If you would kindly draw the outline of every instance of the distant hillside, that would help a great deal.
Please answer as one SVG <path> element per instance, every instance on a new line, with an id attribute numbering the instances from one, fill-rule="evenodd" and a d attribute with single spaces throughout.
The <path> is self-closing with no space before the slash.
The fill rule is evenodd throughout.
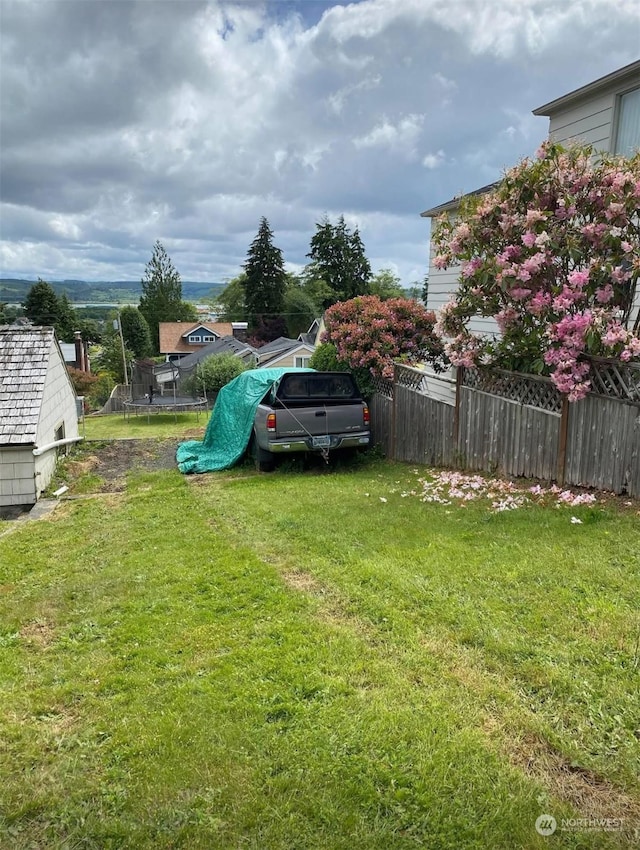
<path id="1" fill-rule="evenodd" d="M 88 282 L 77 280 L 65 280 L 61 281 L 49 282 L 58 295 L 65 293 L 72 303 L 134 303 L 140 300 L 141 292 L 141 281 Z M 196 303 L 213 301 L 226 286 L 222 283 L 208 283 L 193 281 L 182 281 L 183 300 Z M 0 278 L 0 302 L 11 303 L 23 303 L 35 280 Z"/>

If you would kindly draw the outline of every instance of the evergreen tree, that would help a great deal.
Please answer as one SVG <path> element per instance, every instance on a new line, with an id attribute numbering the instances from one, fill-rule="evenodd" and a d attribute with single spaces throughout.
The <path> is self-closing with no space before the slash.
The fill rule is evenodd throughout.
<path id="1" fill-rule="evenodd" d="M 74 337 L 76 314 L 66 294 L 57 296 L 51 284 L 39 278 L 37 282 L 29 290 L 23 305 L 25 314 L 35 326 L 51 326 L 55 329 L 57 338 L 61 341 L 72 342 Z"/>
<path id="2" fill-rule="evenodd" d="M 135 357 L 139 359 L 146 357 L 152 353 L 152 345 L 150 329 L 147 321 L 138 308 L 131 306 L 125 306 L 120 311 L 120 318 L 125 345 L 132 351 Z"/>
<path id="3" fill-rule="evenodd" d="M 57 300 L 57 318 L 54 325 L 58 339 L 65 342 L 73 342 L 76 328 L 76 320 L 75 311 L 70 302 L 66 293 L 62 293 Z"/>
<path id="4" fill-rule="evenodd" d="M 273 243 L 273 235 L 266 218 L 262 216 L 258 232 L 249 249 L 244 267 L 246 276 L 243 282 L 245 297 L 245 307 L 250 330 L 256 331 L 259 326 L 263 329 L 276 325 L 273 320 L 282 312 L 284 294 L 286 286 L 286 275 L 282 253 Z"/>
<path id="5" fill-rule="evenodd" d="M 332 225 L 328 218 L 324 217 L 316 226 L 316 231 L 311 241 L 311 249 L 308 255 L 311 259 L 311 271 L 326 282 L 332 291 L 332 295 L 324 303 L 325 308 L 338 301 L 344 301 L 369 292 L 369 282 L 371 275 L 371 267 L 366 257 L 363 244 L 357 227 L 352 233 L 347 226 L 342 215 L 336 225 Z"/>
<path id="6" fill-rule="evenodd" d="M 182 300 L 182 286 L 180 276 L 160 241 L 156 241 L 151 260 L 146 264 L 144 276 L 141 281 L 142 287 L 142 294 L 139 304 L 139 310 L 146 320 L 150 329 L 154 351 L 159 351 L 159 322 L 167 322 L 180 321 L 195 315 L 195 310 L 191 305 L 187 305 Z"/>
<path id="7" fill-rule="evenodd" d="M 51 284 L 39 278 L 38 280 L 29 290 L 23 304 L 24 312 L 28 319 L 36 326 L 54 326 L 59 317 L 59 309 L 58 298 Z"/>

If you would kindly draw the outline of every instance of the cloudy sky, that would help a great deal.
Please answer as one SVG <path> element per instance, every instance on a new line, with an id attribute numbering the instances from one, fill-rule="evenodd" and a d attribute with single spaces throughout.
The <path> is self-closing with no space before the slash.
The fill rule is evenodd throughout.
<path id="1" fill-rule="evenodd" d="M 300 0 L 225 2 L 190 0 L 0 0 L 1 191 L 0 276 L 50 279 L 140 280 L 155 240 L 160 238 L 184 279 L 218 282 L 237 275 L 263 215 L 267 217 L 290 269 L 302 267 L 316 223 L 325 213 L 359 227 L 373 270 L 390 266 L 407 286 L 427 271 L 429 225 L 419 212 L 498 178 L 504 169 L 533 152 L 549 130 L 547 120 L 530 114 L 535 108 L 638 58 L 640 51 L 640 3 L 636 0 L 362 0 L 350 4 Z"/>

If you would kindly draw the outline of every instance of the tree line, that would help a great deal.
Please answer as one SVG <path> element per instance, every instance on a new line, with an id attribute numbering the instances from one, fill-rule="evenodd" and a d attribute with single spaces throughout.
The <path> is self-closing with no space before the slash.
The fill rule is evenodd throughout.
<path id="1" fill-rule="evenodd" d="M 283 335 L 295 338 L 331 305 L 357 296 L 374 294 L 384 299 L 407 296 L 399 278 L 389 269 L 383 269 L 373 275 L 358 228 L 350 229 L 341 215 L 335 224 L 326 216 L 317 223 L 308 254 L 309 262 L 299 274 L 286 272 L 282 252 L 274 243 L 274 235 L 267 219 L 262 217 L 256 237 L 251 244 L 241 273 L 230 281 L 216 300 L 222 309 L 221 319 L 229 321 L 247 321 L 252 342 L 259 345 Z M 426 283 L 421 287 L 415 284 L 409 292 L 410 297 L 417 299 L 425 294 Z"/>

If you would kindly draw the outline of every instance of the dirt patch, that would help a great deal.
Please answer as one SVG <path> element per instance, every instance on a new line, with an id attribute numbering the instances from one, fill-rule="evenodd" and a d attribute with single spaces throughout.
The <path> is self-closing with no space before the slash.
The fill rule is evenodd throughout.
<path id="1" fill-rule="evenodd" d="M 631 797 L 614 784 L 589 769 L 573 764 L 536 733 L 528 732 L 510 738 L 507 743 L 504 730 L 499 722 L 487 722 L 486 730 L 493 738 L 498 731 L 502 739 L 500 747 L 511 764 L 541 783 L 556 797 L 570 804 L 579 812 L 581 817 L 589 819 L 618 819 L 622 821 L 621 835 L 631 834 L 640 821 L 640 801 Z"/>
<path id="2" fill-rule="evenodd" d="M 305 592 L 317 595 L 323 594 L 324 591 L 320 584 L 308 573 L 295 571 L 281 571 L 282 578 L 287 586 L 297 591 Z"/>
<path id="3" fill-rule="evenodd" d="M 127 474 L 132 471 L 156 471 L 177 469 L 175 454 L 179 441 L 150 439 L 152 440 L 125 440 L 113 441 L 91 449 L 91 456 L 69 464 L 69 470 L 75 478 L 73 467 L 75 463 L 77 476 L 91 472 L 100 477 L 103 481 L 98 488 L 100 492 L 122 492 L 125 488 Z"/>
<path id="4" fill-rule="evenodd" d="M 53 624 L 47 620 L 35 620 L 24 625 L 19 632 L 21 639 L 30 646 L 40 649 L 46 649 L 53 643 L 55 636 L 55 630 Z"/>

